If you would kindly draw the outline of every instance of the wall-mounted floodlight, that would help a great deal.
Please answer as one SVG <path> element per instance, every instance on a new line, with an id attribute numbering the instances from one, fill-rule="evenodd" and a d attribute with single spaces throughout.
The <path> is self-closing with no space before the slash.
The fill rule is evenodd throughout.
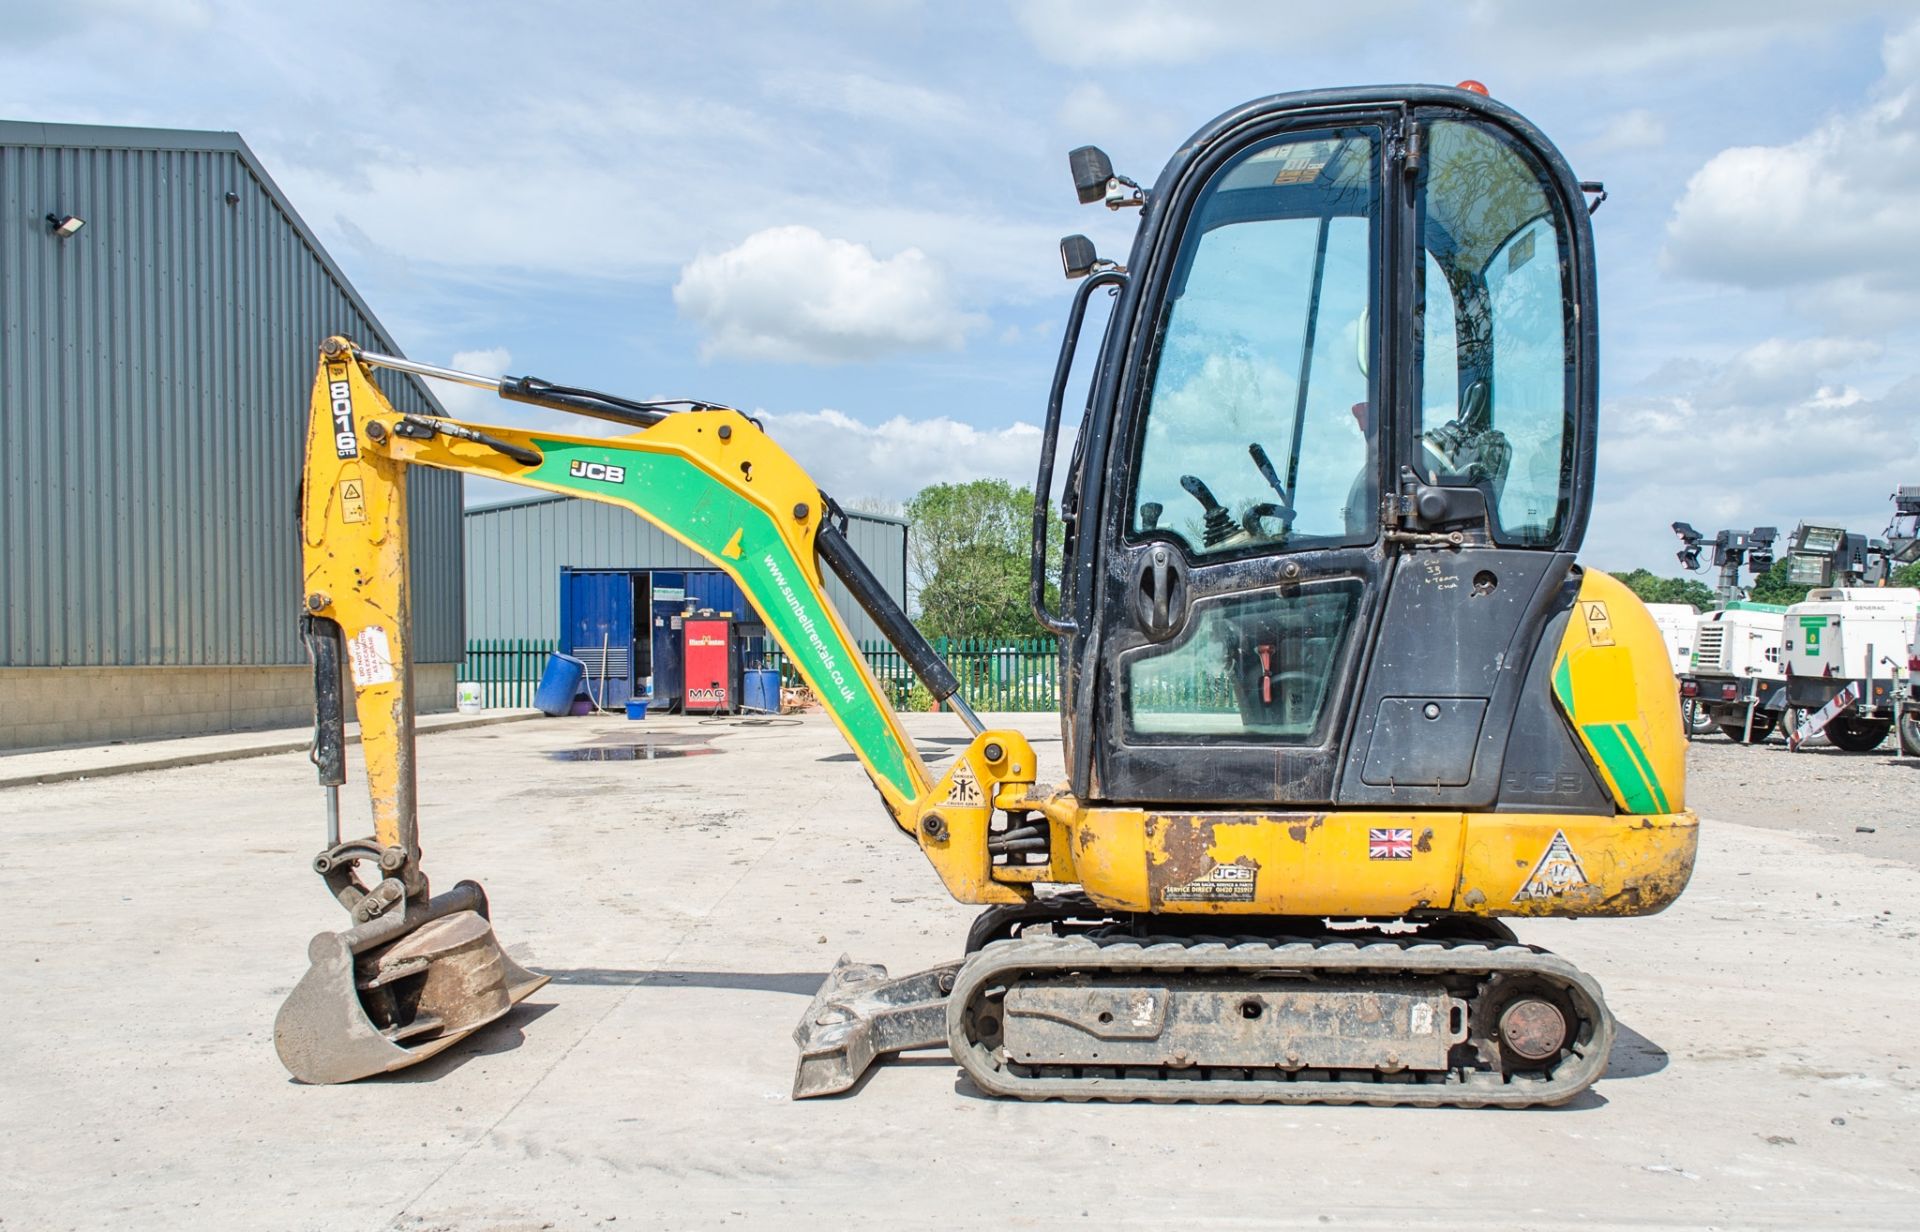
<path id="1" fill-rule="evenodd" d="M 82 229 L 86 224 L 84 219 L 74 215 L 59 215 L 50 212 L 46 217 L 47 222 L 55 235 L 61 239 L 69 238 Z"/>

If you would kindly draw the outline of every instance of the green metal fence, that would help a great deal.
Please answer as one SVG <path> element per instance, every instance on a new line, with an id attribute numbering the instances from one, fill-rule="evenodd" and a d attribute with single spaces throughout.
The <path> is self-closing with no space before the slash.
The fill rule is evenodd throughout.
<path id="1" fill-rule="evenodd" d="M 482 704 L 488 708 L 532 706 L 535 690 L 548 657 L 556 648 L 555 641 L 531 639 L 491 639 L 468 642 L 461 668 L 460 681 L 480 683 Z"/>
<path id="2" fill-rule="evenodd" d="M 1058 643 L 1054 638 L 1000 639 L 978 638 L 936 638 L 933 645 L 961 682 L 963 695 L 977 711 L 1051 711 L 1059 708 Z M 907 709 L 916 680 L 901 653 L 884 641 L 861 642 L 860 651 L 896 708 Z M 764 656 L 766 666 L 779 668 L 787 685 L 802 683 L 783 653 L 776 650 Z"/>
<path id="3" fill-rule="evenodd" d="M 977 711 L 1051 711 L 1059 708 L 1058 641 L 1052 638 L 1004 639 L 971 638 L 957 639 L 939 638 L 932 643 L 960 680 L 963 694 Z M 480 684 L 483 705 L 490 707 L 531 707 L 537 682 L 556 643 L 548 639 L 499 639 L 468 642 L 459 679 Z M 876 640 L 861 643 L 862 654 L 895 707 L 907 708 L 916 681 L 904 657 L 888 643 Z M 748 654 L 748 665 L 779 668 L 785 685 L 802 683 L 783 652 L 776 649 Z"/>
<path id="4" fill-rule="evenodd" d="M 1059 709 L 1058 639 L 937 638 L 932 644 L 953 670 L 969 703 L 979 711 L 1045 712 Z M 530 707 L 535 689 L 554 641 L 517 639 L 469 642 L 459 679 L 481 684 L 483 705 L 490 707 Z M 1186 713 L 1232 712 L 1238 706 L 1235 680 L 1224 665 L 1170 656 L 1165 669 L 1133 682 L 1133 706 L 1143 712 Z M 906 709 L 914 704 L 915 679 L 904 657 L 887 642 L 861 642 L 861 652 L 895 708 Z M 785 655 L 776 648 L 746 651 L 746 666 L 779 668 L 785 686 L 803 683 Z"/>

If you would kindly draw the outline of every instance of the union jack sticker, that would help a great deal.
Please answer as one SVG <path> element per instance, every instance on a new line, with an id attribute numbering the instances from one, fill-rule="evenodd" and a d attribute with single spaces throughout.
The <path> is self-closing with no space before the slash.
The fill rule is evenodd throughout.
<path id="1" fill-rule="evenodd" d="M 1413 836 L 1411 828 L 1371 828 L 1368 833 L 1368 859 L 1373 860 L 1411 860 L 1413 855 Z"/>

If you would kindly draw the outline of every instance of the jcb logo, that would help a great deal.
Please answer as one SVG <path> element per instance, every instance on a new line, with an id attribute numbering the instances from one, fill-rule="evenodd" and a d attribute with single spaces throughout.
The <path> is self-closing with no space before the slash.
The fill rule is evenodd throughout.
<path id="1" fill-rule="evenodd" d="M 574 477 L 614 484 L 624 483 L 624 466 L 575 460 L 570 467 L 569 474 Z"/>
<path id="2" fill-rule="evenodd" d="M 1503 788 L 1516 794 L 1539 795 L 1578 795 L 1581 787 L 1580 779 L 1573 773 L 1536 771 L 1510 770 L 1503 777 Z"/>
<path id="3" fill-rule="evenodd" d="M 339 459 L 356 458 L 358 454 L 349 382 L 344 379 L 330 381 L 329 388 L 333 426 L 336 436 L 336 452 Z"/>

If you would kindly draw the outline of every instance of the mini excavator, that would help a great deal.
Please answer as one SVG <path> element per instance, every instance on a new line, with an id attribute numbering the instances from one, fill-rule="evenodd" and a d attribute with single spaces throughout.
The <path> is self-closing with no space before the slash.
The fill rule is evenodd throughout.
<path id="1" fill-rule="evenodd" d="M 1031 598 L 1036 617 L 1060 636 L 1065 782 L 1037 783 L 1035 749 L 1015 730 L 983 730 L 951 671 L 850 548 L 837 507 L 752 418 L 715 404 L 638 401 L 537 380 L 458 373 L 326 340 L 314 379 L 301 506 L 304 634 L 316 672 L 316 761 L 329 803 L 327 847 L 313 863 L 351 922 L 312 940 L 309 969 L 279 1013 L 275 1044 L 290 1073 L 308 1083 L 344 1082 L 413 1065 L 495 1020 L 546 981 L 504 955 L 478 884 L 429 891 L 416 816 L 406 494 L 409 467 L 438 467 L 620 506 L 657 525 L 734 577 L 865 768 L 892 822 L 960 901 L 983 907 L 957 960 L 907 977 L 841 959 L 797 1027 L 796 1098 L 849 1090 L 876 1057 L 943 1046 L 982 1092 L 1025 1099 L 1523 1106 L 1564 1103 L 1603 1073 L 1617 1028 L 1596 981 L 1563 958 L 1518 941 L 1501 917 L 1622 917 L 1660 912 L 1684 890 L 1696 851 L 1697 819 L 1684 805 L 1684 738 L 1665 648 L 1652 618 L 1620 582 L 1576 564 L 1595 481 L 1597 318 L 1588 185 L 1528 121 L 1469 83 L 1284 93 L 1236 107 L 1191 137 L 1147 190 L 1089 146 L 1069 157 L 1080 201 L 1140 213 L 1124 267 L 1076 235 L 1061 243 L 1067 275 L 1078 278 L 1046 414 L 1035 488 Z M 925 765 L 822 588 L 832 572 L 972 737 L 944 770 Z M 395 410 L 374 379 L 381 368 L 481 386 L 508 399 L 618 423 L 621 436 L 525 431 Z M 1080 329 L 1097 292 L 1108 316 L 1062 488 L 1058 574 L 1046 565 L 1056 446 Z M 374 834 L 341 841 L 345 693 L 360 722 Z"/>

